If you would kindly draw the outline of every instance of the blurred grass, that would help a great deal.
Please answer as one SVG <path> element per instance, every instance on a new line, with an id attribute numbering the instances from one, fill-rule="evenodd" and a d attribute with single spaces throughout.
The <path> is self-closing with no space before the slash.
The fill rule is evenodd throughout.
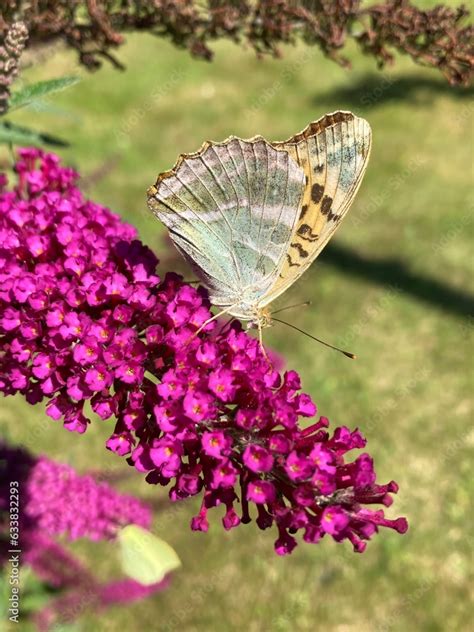
<path id="1" fill-rule="evenodd" d="M 473 319 L 467 316 L 468 293 L 472 288 L 472 100 L 472 91 L 449 88 L 442 78 L 403 59 L 392 69 L 377 73 L 372 62 L 349 50 L 355 69 L 349 72 L 324 59 L 319 52 L 296 47 L 286 50 L 283 60 L 257 61 L 251 52 L 220 43 L 213 64 L 192 61 L 187 53 L 143 35 L 131 38 L 121 55 L 128 67 L 124 74 L 107 67 L 46 104 L 52 112 L 28 110 L 11 118 L 68 138 L 73 146 L 59 153 L 80 170 L 89 196 L 117 211 L 139 228 L 142 238 L 165 259 L 165 268 L 176 265 L 159 224 L 146 210 L 145 191 L 159 172 L 173 165 L 179 153 L 195 151 L 205 139 L 221 140 L 232 133 L 246 138 L 258 133 L 270 139 L 286 138 L 326 112 L 348 108 L 368 119 L 373 129 L 374 147 L 367 175 L 348 218 L 316 264 L 283 299 L 283 304 L 312 299 L 312 307 L 286 315 L 293 323 L 329 341 L 344 344 L 360 358 L 354 363 L 280 326 L 266 332 L 266 342 L 285 355 L 289 366 L 301 372 L 304 386 L 333 423 L 360 427 L 367 436 L 381 482 L 395 477 L 401 488 L 389 515 L 407 515 L 411 528 L 405 537 L 386 531 L 376 538 L 361 557 L 327 540 L 317 547 L 301 544 L 290 558 L 280 559 L 272 552 L 273 533 L 260 533 L 254 524 L 225 533 L 219 523 L 220 511 L 215 509 L 211 531 L 205 536 L 188 530 L 194 502 L 170 507 L 163 491 L 147 486 L 140 475 L 132 475 L 121 487 L 159 503 L 155 521 L 156 531 L 176 548 L 184 563 L 168 591 L 135 605 L 80 618 L 83 631 L 112 630 L 263 631 L 331 629 L 338 632 L 393 630 L 453 631 L 470 629 L 469 588 L 471 542 L 469 535 L 470 448 L 472 444 L 472 353 Z M 30 408 L 16 398 L 1 401 L 0 422 L 12 440 L 83 470 L 105 468 L 121 473 L 126 465 L 102 448 L 112 424 L 97 421 L 82 438 L 68 433 L 46 418 L 40 407 Z M 45 64 L 25 71 L 23 80 L 32 81 L 77 72 L 73 57 L 60 51 Z M 109 546 L 83 543 L 74 547 L 104 577 L 116 571 Z M 425 288 L 434 281 L 428 301 Z"/>

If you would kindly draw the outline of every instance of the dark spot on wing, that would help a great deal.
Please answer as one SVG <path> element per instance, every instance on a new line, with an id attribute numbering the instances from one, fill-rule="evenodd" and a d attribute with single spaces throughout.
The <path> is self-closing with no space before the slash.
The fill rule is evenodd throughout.
<path id="1" fill-rule="evenodd" d="M 306 214 L 308 210 L 308 205 L 306 204 L 302 206 L 300 217 L 299 220 L 303 219 Z"/>
<path id="2" fill-rule="evenodd" d="M 296 242 L 297 243 L 292 243 L 291 246 L 292 247 L 297 249 L 300 257 L 302 258 L 306 258 L 307 257 L 309 253 L 303 248 L 301 244 Z"/>
<path id="3" fill-rule="evenodd" d="M 314 173 L 321 173 L 323 171 L 324 167 L 324 162 L 323 164 L 314 166 Z"/>
<path id="4" fill-rule="evenodd" d="M 338 221 L 342 218 L 340 216 L 332 212 L 332 205 L 333 199 L 329 196 L 325 195 L 323 199 L 321 205 L 321 213 L 326 216 L 328 221 Z"/>
<path id="5" fill-rule="evenodd" d="M 287 254 L 287 260 L 290 267 L 297 266 L 295 267 L 300 267 L 300 264 L 298 262 L 294 264 L 289 254 Z"/>
<path id="6" fill-rule="evenodd" d="M 307 224 L 302 224 L 298 229 L 297 233 L 303 240 L 311 242 L 316 241 L 319 237 L 319 235 L 317 234 L 312 233 L 312 231 L 311 227 Z"/>
<path id="7" fill-rule="evenodd" d="M 321 206 L 321 212 L 323 215 L 327 215 L 331 212 L 331 208 L 333 200 L 330 196 L 325 195 L 322 201 Z"/>
<path id="8" fill-rule="evenodd" d="M 321 185 L 316 183 L 312 185 L 311 194 L 311 198 L 314 203 L 319 203 L 324 193 L 324 187 Z"/>
<path id="9" fill-rule="evenodd" d="M 333 200 L 328 196 L 330 195 L 325 195 L 321 204 L 321 213 L 327 217 L 328 222 L 335 222 L 341 219 L 339 216 L 332 212 L 331 208 Z"/>

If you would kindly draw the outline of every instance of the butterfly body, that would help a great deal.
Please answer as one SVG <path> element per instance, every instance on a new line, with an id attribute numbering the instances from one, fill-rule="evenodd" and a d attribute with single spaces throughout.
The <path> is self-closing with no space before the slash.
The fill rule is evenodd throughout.
<path id="1" fill-rule="evenodd" d="M 208 289 L 211 302 L 225 312 L 260 328 L 271 325 L 269 304 L 299 278 L 321 251 L 344 217 L 361 182 L 370 150 L 371 135 L 368 123 L 349 112 L 335 112 L 309 125 L 303 131 L 286 141 L 270 143 L 260 136 L 247 140 L 231 137 L 221 143 L 206 142 L 195 154 L 181 155 L 173 169 L 160 175 L 155 185 L 148 189 L 148 204 L 157 217 L 165 224 L 175 245 L 191 265 L 202 282 Z"/>

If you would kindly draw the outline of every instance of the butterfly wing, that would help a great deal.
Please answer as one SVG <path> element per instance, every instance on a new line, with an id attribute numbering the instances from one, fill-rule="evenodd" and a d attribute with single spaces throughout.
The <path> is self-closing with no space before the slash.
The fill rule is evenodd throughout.
<path id="1" fill-rule="evenodd" d="M 279 273 L 295 229 L 305 187 L 303 171 L 290 156 L 288 152 L 275 149 L 260 136 L 247 141 L 232 137 L 222 143 L 205 143 L 197 153 L 181 156 L 173 169 L 159 176 L 155 185 L 148 190 L 148 202 L 151 209 L 166 226 L 175 245 L 193 267 L 199 277 L 209 290 L 211 303 L 225 308 L 235 306 L 229 312 L 242 318 L 253 317 L 253 308 L 274 283 Z"/>
<path id="2" fill-rule="evenodd" d="M 299 278 L 317 257 L 336 230 L 349 209 L 359 187 L 367 165 L 371 144 L 371 131 L 368 123 L 350 112 L 337 112 L 325 116 L 309 125 L 302 132 L 283 142 L 272 143 L 274 147 L 286 150 L 290 155 L 304 170 L 306 182 L 302 205 L 297 225 L 278 278 L 262 300 L 262 305 L 267 305 Z"/>

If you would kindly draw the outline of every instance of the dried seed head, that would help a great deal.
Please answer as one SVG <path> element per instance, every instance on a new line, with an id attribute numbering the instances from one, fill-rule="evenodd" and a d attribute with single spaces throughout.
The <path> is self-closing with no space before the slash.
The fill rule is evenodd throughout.
<path id="1" fill-rule="evenodd" d="M 28 29 L 22 21 L 13 23 L 8 31 L 3 44 L 0 48 L 0 115 L 5 114 L 8 109 L 8 103 L 10 95 L 9 87 L 14 79 L 18 74 L 19 66 L 19 60 L 25 47 L 28 36 Z"/>
<path id="2" fill-rule="evenodd" d="M 28 30 L 24 22 L 21 21 L 13 23 L 6 36 L 4 45 L 10 57 L 18 60 L 26 44 L 28 37 Z"/>

